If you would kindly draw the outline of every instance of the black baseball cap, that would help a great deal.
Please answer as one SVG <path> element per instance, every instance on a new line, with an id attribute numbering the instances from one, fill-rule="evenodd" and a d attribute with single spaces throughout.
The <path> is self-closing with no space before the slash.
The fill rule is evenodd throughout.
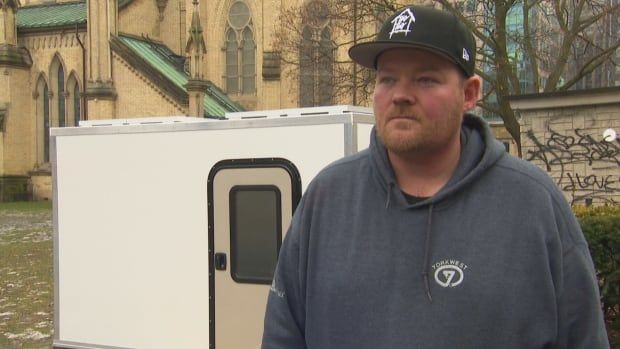
<path id="1" fill-rule="evenodd" d="M 377 35 L 375 41 L 357 44 L 349 48 L 349 55 L 354 62 L 371 69 L 376 69 L 378 57 L 388 49 L 399 48 L 415 48 L 424 49 L 443 56 L 454 62 L 457 66 L 461 68 L 467 77 L 474 76 L 476 44 L 472 33 L 458 17 L 451 12 L 423 6 L 408 6 L 399 10 L 386 20 Z"/>

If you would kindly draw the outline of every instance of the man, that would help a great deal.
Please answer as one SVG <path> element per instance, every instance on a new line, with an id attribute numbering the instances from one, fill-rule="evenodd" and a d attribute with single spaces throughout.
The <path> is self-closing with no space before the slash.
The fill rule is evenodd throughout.
<path id="1" fill-rule="evenodd" d="M 334 163 L 322 171 L 309 186 L 295 214 L 281 253 L 266 309 L 263 349 L 471 348 L 608 348 L 594 269 L 583 234 L 564 197 L 547 175 L 527 162 L 509 156 L 483 120 L 467 113 L 478 101 L 481 81 L 474 73 L 475 42 L 471 33 L 453 14 L 425 7 L 409 6 L 397 12 L 386 21 L 375 41 L 355 46 L 348 52 L 354 61 L 377 71 L 373 105 L 376 121 L 369 149 Z"/>

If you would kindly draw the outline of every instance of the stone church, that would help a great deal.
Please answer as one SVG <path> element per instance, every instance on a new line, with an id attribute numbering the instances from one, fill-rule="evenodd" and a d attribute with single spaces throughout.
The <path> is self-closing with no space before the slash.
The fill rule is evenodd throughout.
<path id="1" fill-rule="evenodd" d="M 50 199 L 51 187 L 49 148 L 49 127 L 74 127 L 82 120 L 183 115 L 221 119 L 226 112 L 261 109 L 274 109 L 335 103 L 323 94 L 310 100 L 300 101 L 298 83 L 282 73 L 279 56 L 273 48 L 273 37 L 281 7 L 290 4 L 282 1 L 236 0 L 201 1 L 190 0 L 0 0 L 0 201 L 35 199 Z M 307 86 L 316 76 L 306 74 L 303 80 Z"/>

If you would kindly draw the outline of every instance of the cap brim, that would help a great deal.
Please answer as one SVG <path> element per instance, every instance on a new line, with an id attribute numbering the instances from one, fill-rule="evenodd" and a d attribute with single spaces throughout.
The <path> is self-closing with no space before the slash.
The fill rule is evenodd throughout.
<path id="1" fill-rule="evenodd" d="M 418 44 L 413 44 L 409 42 L 395 42 L 370 42 L 358 44 L 350 48 L 348 52 L 351 59 L 358 64 L 371 69 L 376 69 L 377 58 L 384 52 L 391 49 L 402 48 L 413 48 L 422 49 L 441 56 L 458 65 L 448 54 L 434 47 Z"/>

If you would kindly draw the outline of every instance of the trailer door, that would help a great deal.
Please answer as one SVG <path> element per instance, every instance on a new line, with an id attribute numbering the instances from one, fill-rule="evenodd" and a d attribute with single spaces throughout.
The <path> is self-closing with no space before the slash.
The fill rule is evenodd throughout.
<path id="1" fill-rule="evenodd" d="M 216 163 L 209 176 L 209 193 L 210 286 L 210 340 L 211 348 L 225 349 L 244 348 L 258 348 L 261 342 L 266 302 L 283 236 L 289 226 L 292 215 L 301 195 L 301 185 L 298 171 L 292 163 L 283 159 L 253 159 L 249 160 L 229 160 Z"/>

